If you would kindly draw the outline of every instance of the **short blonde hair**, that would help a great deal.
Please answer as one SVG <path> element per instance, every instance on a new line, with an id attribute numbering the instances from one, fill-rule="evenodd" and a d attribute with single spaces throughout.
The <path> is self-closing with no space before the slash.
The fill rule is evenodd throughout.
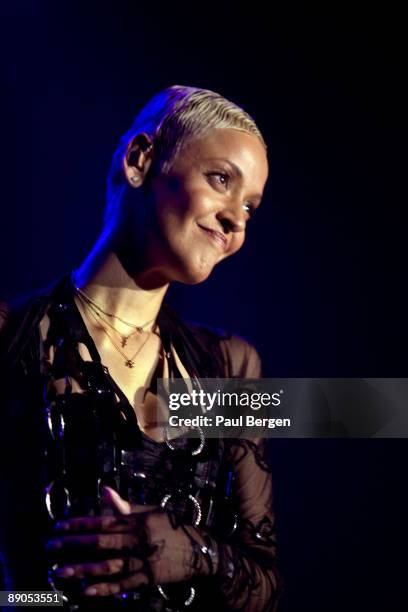
<path id="1" fill-rule="evenodd" d="M 213 91 L 189 86 L 174 85 L 163 90 L 150 99 L 138 114 L 131 127 L 122 137 L 114 154 L 107 181 L 107 203 L 105 221 L 109 222 L 119 207 L 122 195 L 127 183 L 123 171 L 123 160 L 129 144 L 136 135 L 142 132 L 147 133 L 153 140 L 155 152 L 153 164 L 149 172 L 153 175 L 157 173 L 168 173 L 180 150 L 187 141 L 202 136 L 210 130 L 217 128 L 231 128 L 253 134 L 259 138 L 266 150 L 267 146 L 253 118 L 242 108 Z"/>

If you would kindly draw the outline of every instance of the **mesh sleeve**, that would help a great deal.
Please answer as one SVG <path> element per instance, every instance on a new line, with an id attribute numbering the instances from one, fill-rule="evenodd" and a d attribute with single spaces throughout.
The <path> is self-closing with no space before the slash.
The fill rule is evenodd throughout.
<path id="1" fill-rule="evenodd" d="M 276 611 L 282 582 L 276 566 L 276 539 L 275 518 L 273 507 L 271 470 L 265 441 L 260 439 L 253 440 L 234 440 L 230 446 L 230 458 L 235 477 L 235 491 L 238 519 L 238 527 L 230 543 L 218 542 L 219 562 L 217 572 L 217 580 L 227 609 L 253 612 Z"/>
<path id="2" fill-rule="evenodd" d="M 229 441 L 228 457 L 235 476 L 235 489 L 234 500 L 237 513 L 237 528 L 232 537 L 225 540 L 208 535 L 204 530 L 188 527 L 190 534 L 201 547 L 203 543 L 217 552 L 209 562 L 206 573 L 212 574 L 215 588 L 220 597 L 219 606 L 224 610 L 243 610 L 247 612 L 275 612 L 282 592 L 282 578 L 277 568 L 276 559 L 276 541 L 275 518 L 273 508 L 271 471 L 266 444 L 263 439 Z"/>

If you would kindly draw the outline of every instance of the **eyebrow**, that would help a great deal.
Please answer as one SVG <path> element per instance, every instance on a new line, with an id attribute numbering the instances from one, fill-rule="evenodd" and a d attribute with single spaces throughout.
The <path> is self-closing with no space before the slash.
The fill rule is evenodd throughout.
<path id="1" fill-rule="evenodd" d="M 242 179 L 243 177 L 243 173 L 239 166 L 233 162 L 226 158 L 219 158 L 216 157 L 212 158 L 207 158 L 207 161 L 222 161 L 228 163 L 233 169 L 238 176 Z M 262 201 L 263 195 L 264 194 L 261 194 L 257 193 L 250 197 L 257 198 Z"/>

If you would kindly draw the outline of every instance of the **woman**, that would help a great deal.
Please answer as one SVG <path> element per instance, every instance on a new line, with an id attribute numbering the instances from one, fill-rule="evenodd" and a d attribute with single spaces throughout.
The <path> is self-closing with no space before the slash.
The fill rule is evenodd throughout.
<path id="1" fill-rule="evenodd" d="M 2 305 L 4 369 L 3 418 L 4 446 L 14 439 L 13 476 L 8 468 L 4 478 L 4 499 L 2 543 L 6 589 L 49 589 L 44 580 L 47 562 L 49 583 L 66 593 L 65 605 L 74 610 L 125 607 L 143 610 L 207 609 L 214 602 L 222 610 L 275 610 L 280 587 L 276 567 L 271 477 L 263 440 L 213 440 L 167 439 L 155 414 L 155 382 L 157 378 L 260 377 L 260 360 L 254 348 L 240 338 L 186 324 L 162 302 L 171 281 L 193 284 L 205 281 L 216 264 L 239 250 L 244 241 L 246 224 L 260 203 L 268 172 L 266 145 L 252 118 L 240 108 L 212 91 L 174 85 L 155 96 L 141 111 L 115 153 L 109 176 L 105 225 L 99 240 L 79 269 L 21 307 Z M 48 552 L 41 553 L 45 538 Z"/>

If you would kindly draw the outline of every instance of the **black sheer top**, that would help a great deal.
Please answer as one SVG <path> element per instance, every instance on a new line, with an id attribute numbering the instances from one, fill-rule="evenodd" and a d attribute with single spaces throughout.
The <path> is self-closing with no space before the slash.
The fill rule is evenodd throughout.
<path id="1" fill-rule="evenodd" d="M 103 609 L 166 610 L 203 610 L 214 604 L 221 610 L 275 611 L 282 583 L 276 567 L 276 546 L 271 474 L 266 445 L 262 439 L 224 440 L 180 437 L 168 443 L 154 441 L 140 429 L 132 406 L 103 364 L 73 299 L 74 290 L 69 278 L 65 278 L 56 286 L 15 310 L 4 304 L 1 309 L 3 380 L 1 398 L 2 487 L 5 495 L 1 505 L 1 541 L 4 590 L 49 590 L 49 567 L 44 548 L 53 520 L 68 516 L 84 516 L 106 512 L 99 493 L 103 484 L 111 485 L 129 502 L 158 506 L 170 514 L 174 530 L 187 528 L 194 549 L 195 540 L 204 541 L 217 552 L 217 568 L 207 576 L 194 576 L 188 581 L 150 586 L 128 594 L 126 599 L 104 598 Z M 181 377 L 175 352 L 191 377 L 259 377 L 261 373 L 259 357 L 253 347 L 239 337 L 185 324 L 164 305 L 159 314 L 158 323 L 170 377 Z M 74 597 L 64 605 L 72 610 L 101 609 L 102 602 L 78 600 Z M 160 359 L 145 398 L 155 394 L 155 379 L 162 374 L 164 362 Z M 39 325 L 46 312 L 50 322 L 46 339 L 41 339 Z M 85 344 L 92 360 L 83 360 L 78 349 L 80 343 Z M 55 380 L 65 382 L 56 391 Z M 52 346 L 53 360 L 48 359 Z"/>

